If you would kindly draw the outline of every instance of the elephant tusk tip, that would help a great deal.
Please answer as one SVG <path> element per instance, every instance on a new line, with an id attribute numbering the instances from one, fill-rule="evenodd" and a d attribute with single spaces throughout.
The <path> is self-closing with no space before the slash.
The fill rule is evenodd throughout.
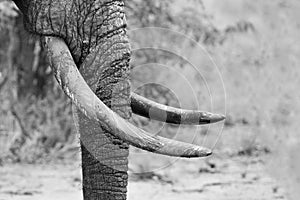
<path id="1" fill-rule="evenodd" d="M 196 158 L 207 157 L 213 154 L 212 150 L 208 148 L 200 146 L 199 146 L 195 148 L 193 152 L 194 153 L 192 153 L 188 155 L 182 157 L 187 157 L 192 158 L 190 157 Z"/>
<path id="2" fill-rule="evenodd" d="M 205 148 L 201 148 L 198 152 L 198 156 L 201 157 L 206 157 L 212 155 L 212 153 L 213 153 L 211 149 Z"/>
<path id="3" fill-rule="evenodd" d="M 212 150 L 209 150 L 206 154 L 206 156 L 209 156 L 213 154 Z"/>
<path id="4" fill-rule="evenodd" d="M 222 121 L 226 119 L 225 115 L 219 114 L 212 114 L 212 116 L 210 118 L 210 123 L 214 123 Z"/>

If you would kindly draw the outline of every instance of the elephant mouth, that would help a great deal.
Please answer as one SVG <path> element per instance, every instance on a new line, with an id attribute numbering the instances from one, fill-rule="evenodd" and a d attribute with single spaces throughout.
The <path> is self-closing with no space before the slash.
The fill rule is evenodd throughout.
<path id="1" fill-rule="evenodd" d="M 160 154 L 179 157 L 204 157 L 212 154 L 212 150 L 204 147 L 152 135 L 128 122 L 113 111 L 100 100 L 89 87 L 79 72 L 68 47 L 63 40 L 55 37 L 45 37 L 46 48 L 48 52 L 48 56 L 51 63 L 52 69 L 59 84 L 67 95 L 78 108 L 83 113 L 89 118 L 101 122 L 102 125 L 109 133 L 134 146 L 141 149 Z M 186 110 L 165 106 L 152 101 L 133 93 L 131 96 L 131 105 L 133 113 L 149 118 L 175 124 L 183 124 L 196 125 L 213 123 L 221 121 L 225 119 L 223 115 L 200 111 Z"/>

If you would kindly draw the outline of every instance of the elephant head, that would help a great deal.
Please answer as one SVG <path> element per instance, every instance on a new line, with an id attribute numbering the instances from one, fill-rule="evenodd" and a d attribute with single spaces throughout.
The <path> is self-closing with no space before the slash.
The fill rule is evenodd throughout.
<path id="1" fill-rule="evenodd" d="M 129 75 L 130 47 L 127 36 L 123 0 L 13 0 L 23 14 L 25 26 L 29 32 L 41 36 L 44 40 L 53 71 L 58 82 L 66 94 L 76 106 L 75 115 L 75 120 L 81 136 L 83 187 L 84 199 L 126 199 L 126 195 L 128 160 L 128 146 L 132 145 L 145 150 L 166 155 L 182 157 L 203 157 L 212 154 L 211 149 L 152 135 L 125 120 L 131 117 L 132 112 L 145 117 L 150 117 L 150 108 L 152 119 L 164 121 L 168 123 L 197 125 L 217 122 L 226 118 L 222 115 L 198 111 L 185 110 L 164 106 L 130 92 Z"/>

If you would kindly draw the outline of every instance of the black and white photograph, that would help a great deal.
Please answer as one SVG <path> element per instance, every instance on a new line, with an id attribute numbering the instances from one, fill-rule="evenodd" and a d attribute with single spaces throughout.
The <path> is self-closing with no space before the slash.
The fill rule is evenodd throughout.
<path id="1" fill-rule="evenodd" d="M 299 129 L 300 103 L 300 1 L 295 0 L 73 0 L 0 0 L 0 200 L 300 200 L 300 133 Z"/>

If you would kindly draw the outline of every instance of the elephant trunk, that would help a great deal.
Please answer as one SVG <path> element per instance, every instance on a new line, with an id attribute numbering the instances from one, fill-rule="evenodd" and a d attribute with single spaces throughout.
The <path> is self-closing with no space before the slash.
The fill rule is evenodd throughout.
<path id="1" fill-rule="evenodd" d="M 81 46 L 82 54 L 88 52 L 80 67 L 80 71 L 87 83 L 98 98 L 110 108 L 123 118 L 127 119 L 131 118 L 130 99 L 129 68 L 130 52 L 130 48 L 125 28 L 126 24 L 125 17 L 123 11 L 123 5 L 119 2 L 111 3 L 101 7 L 102 12 L 108 12 L 103 20 L 96 17 L 95 21 L 90 21 L 90 28 L 99 33 L 87 38 L 91 41 Z M 106 199 L 126 199 L 127 186 L 128 174 L 127 176 L 129 147 L 127 143 L 109 133 L 108 131 L 101 127 L 100 122 L 88 118 L 76 108 L 75 116 L 75 120 L 77 124 L 81 139 L 83 186 L 83 194 L 85 200 Z M 101 22 L 100 29 L 94 26 Z"/>

